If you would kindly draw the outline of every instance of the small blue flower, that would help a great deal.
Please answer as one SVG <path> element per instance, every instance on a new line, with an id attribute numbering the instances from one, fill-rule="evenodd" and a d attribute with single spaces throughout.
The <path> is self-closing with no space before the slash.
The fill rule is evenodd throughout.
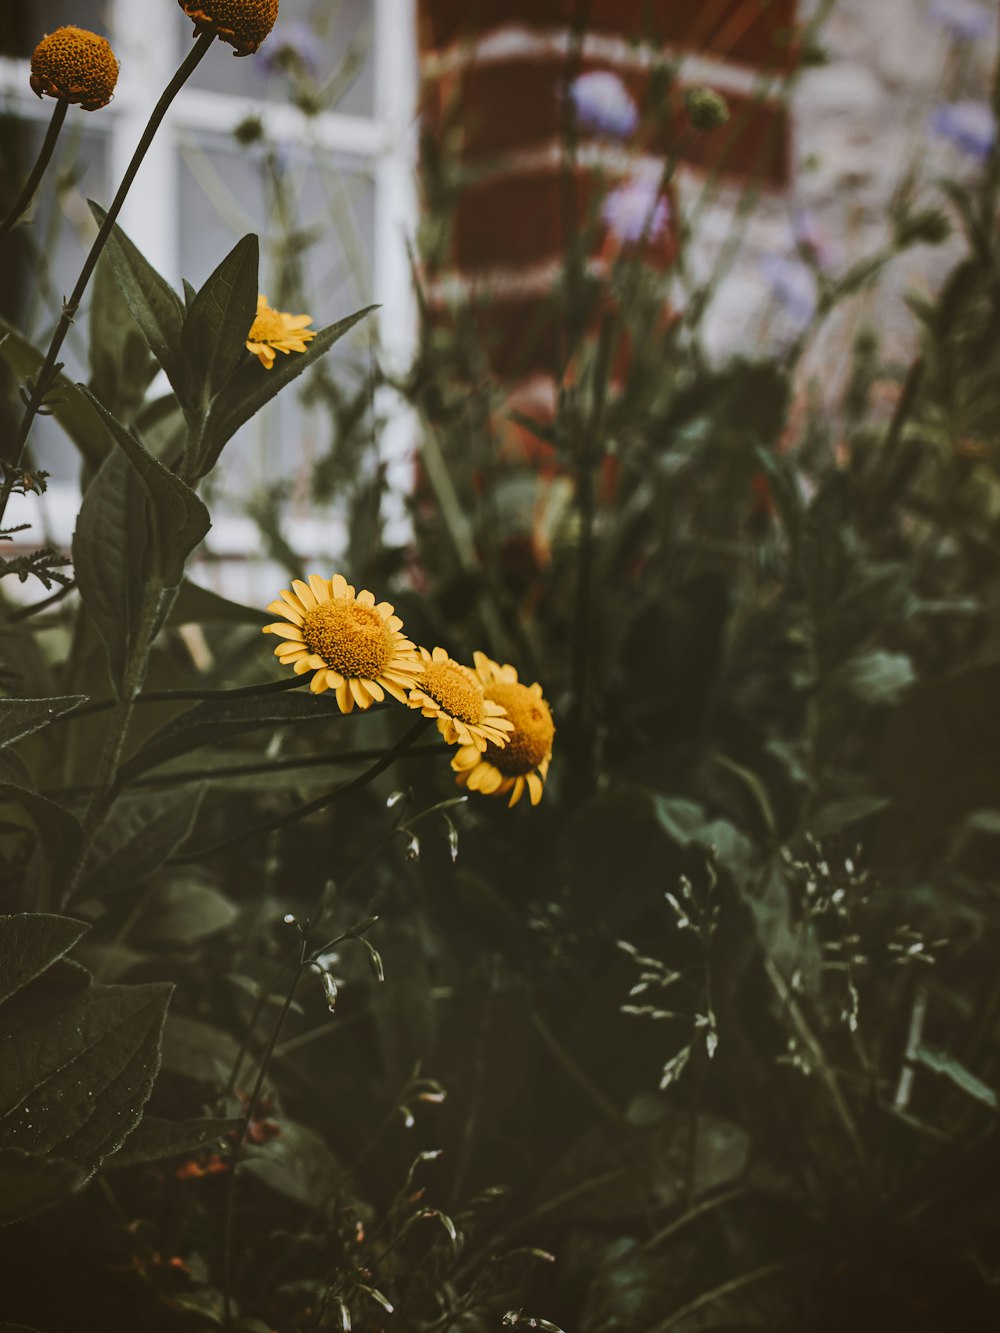
<path id="1" fill-rule="evenodd" d="M 660 193 L 660 172 L 640 172 L 630 177 L 608 194 L 603 203 L 602 216 L 612 235 L 622 244 L 634 244 L 643 239 L 656 240 L 664 233 L 670 218 L 670 208 L 667 198 Z"/>
<path id="2" fill-rule="evenodd" d="M 578 76 L 571 84 L 569 94 L 574 106 L 579 124 L 586 129 L 625 139 L 634 132 L 638 124 L 639 114 L 635 103 L 622 80 L 610 71 L 593 71 Z"/>
<path id="3" fill-rule="evenodd" d="M 979 0 L 932 0 L 928 13 L 930 21 L 946 29 L 955 40 L 976 41 L 989 35 L 993 26 L 993 15 Z"/>
<path id="4" fill-rule="evenodd" d="M 933 132 L 952 143 L 965 153 L 981 162 L 989 157 L 996 139 L 997 129 L 993 111 L 985 101 L 964 100 L 939 106 L 930 117 L 930 127 Z"/>
<path id="5" fill-rule="evenodd" d="M 313 79 L 320 76 L 320 41 L 314 29 L 306 22 L 293 20 L 277 26 L 268 43 L 263 46 L 257 58 L 265 73 L 288 72 L 290 59 L 298 62 Z"/>
<path id="6" fill-rule="evenodd" d="M 760 267 L 772 297 L 796 327 L 804 328 L 811 322 L 816 312 L 818 300 L 817 280 L 813 271 L 804 261 L 776 254 L 763 256 L 760 262 Z"/>

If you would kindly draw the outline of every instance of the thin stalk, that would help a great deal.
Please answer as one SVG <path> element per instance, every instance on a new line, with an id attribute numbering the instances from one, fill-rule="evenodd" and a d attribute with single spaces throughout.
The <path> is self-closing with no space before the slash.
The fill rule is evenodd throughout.
<path id="1" fill-rule="evenodd" d="M 232 1249 L 236 1174 L 242 1150 L 260 1095 L 269 1065 L 293 1000 L 304 965 L 308 944 L 308 934 L 303 934 L 300 944 L 299 956 L 293 979 L 285 998 L 282 1008 L 270 1036 L 231 1154 L 231 1168 L 227 1179 L 223 1237 L 223 1311 L 225 1328 L 233 1327 L 232 1291 Z"/>
<path id="2" fill-rule="evenodd" d="M 91 248 L 71 295 L 64 304 L 62 314 L 53 336 L 44 362 L 38 374 L 14 444 L 7 475 L 0 493 L 0 520 L 1 524 L 13 488 L 17 470 L 35 417 L 56 374 L 57 357 L 74 320 L 94 270 L 114 227 L 136 175 L 169 107 L 215 40 L 215 32 L 208 31 L 199 37 L 165 89 L 152 113 L 106 217 Z"/>
<path id="3" fill-rule="evenodd" d="M 49 609 L 60 602 L 76 588 L 76 582 L 73 580 L 58 589 L 55 593 L 40 601 L 21 608 L 7 616 L 7 624 L 13 624 L 25 620 Z"/>
<path id="4" fill-rule="evenodd" d="M 292 676 L 259 685 L 226 689 L 189 689 L 150 691 L 137 694 L 133 702 L 138 705 L 153 703 L 166 703 L 186 701 L 224 701 L 282 692 L 296 688 L 303 683 L 303 677 Z M 117 708 L 118 700 L 100 700 L 85 704 L 68 714 L 63 714 L 53 722 L 71 717 L 76 718 L 102 713 Z"/>
<path id="5" fill-rule="evenodd" d="M 387 753 L 386 747 L 327 752 L 316 755 L 289 756 L 267 761 L 179 770 L 160 775 L 136 779 L 129 785 L 135 788 L 155 788 L 195 782 L 260 775 L 334 766 L 348 766 L 355 763 L 376 761 Z M 446 754 L 450 748 L 444 741 L 413 747 L 409 752 L 409 757 Z M 79 790 L 75 787 L 45 789 L 43 794 L 52 798 L 64 797 Z"/>
<path id="6" fill-rule="evenodd" d="M 789 1262 L 783 1260 L 761 1266 L 749 1272 L 740 1275 L 704 1293 L 677 1310 L 670 1316 L 647 1331 L 647 1333 L 666 1333 L 706 1307 L 728 1296 L 764 1281 L 786 1270 Z"/>
<path id="7" fill-rule="evenodd" d="M 69 103 L 61 99 L 57 99 L 45 138 L 37 159 L 16 202 L 6 217 L 0 224 L 0 237 L 11 231 L 30 205 L 51 159 L 66 117 Z"/>
<path id="8" fill-rule="evenodd" d="M 325 808 L 340 797 L 367 785 L 388 768 L 407 750 L 427 725 L 428 719 L 420 717 L 411 729 L 375 763 L 356 777 L 315 799 L 297 806 L 285 814 L 250 828 L 205 848 L 200 848 L 186 856 L 175 858 L 168 864 L 174 865 L 191 863 L 211 857 L 244 841 L 281 829 Z"/>

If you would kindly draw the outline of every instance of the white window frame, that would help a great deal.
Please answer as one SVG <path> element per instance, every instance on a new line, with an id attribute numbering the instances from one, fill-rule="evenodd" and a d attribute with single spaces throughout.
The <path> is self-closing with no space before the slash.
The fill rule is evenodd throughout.
<path id="1" fill-rule="evenodd" d="M 372 179 L 375 191 L 372 286 L 381 359 L 390 371 L 401 371 L 411 359 L 416 342 L 417 315 L 407 247 L 417 222 L 416 159 L 417 66 L 415 0 L 372 0 L 373 30 L 374 107 L 371 116 L 326 112 L 308 118 L 290 104 L 267 102 L 268 135 L 276 141 L 318 147 L 349 159 L 351 169 Z M 231 136 L 237 126 L 260 108 L 252 99 L 189 87 L 182 88 L 147 156 L 121 215 L 121 224 L 149 261 L 178 289 L 180 284 L 181 215 L 178 203 L 182 136 L 195 133 Z M 120 181 L 144 128 L 155 95 L 166 85 L 179 63 L 177 10 L 167 3 L 111 0 L 109 28 L 122 67 L 114 101 L 97 114 L 109 141 L 111 182 Z M 413 418 L 395 403 L 380 441 L 391 493 L 387 519 L 396 541 L 405 535 L 404 496 L 412 481 Z M 29 91 L 29 61 L 0 57 L 0 97 L 4 114 L 44 123 L 51 115 L 51 104 Z M 46 529 L 55 541 L 69 542 L 80 497 L 75 487 L 53 484 L 44 498 Z M 250 520 L 222 516 L 211 532 L 212 555 L 238 558 L 257 546 L 257 534 Z M 16 497 L 10 507 L 11 522 L 39 522 L 36 499 Z M 296 521 L 301 544 L 321 548 L 324 523 L 315 519 L 315 544 L 309 519 Z"/>

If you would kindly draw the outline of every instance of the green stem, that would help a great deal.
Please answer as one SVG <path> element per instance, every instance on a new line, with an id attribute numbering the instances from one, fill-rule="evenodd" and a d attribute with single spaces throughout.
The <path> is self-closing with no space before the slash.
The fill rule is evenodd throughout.
<path id="1" fill-rule="evenodd" d="M 408 749 L 427 725 L 428 719 L 420 717 L 411 729 L 375 763 L 355 778 L 310 801 L 297 806 L 290 811 L 269 821 L 254 826 L 208 847 L 198 849 L 187 855 L 173 859 L 169 864 L 174 865 L 196 862 L 216 855 L 244 841 L 281 829 L 325 808 L 342 796 L 366 786 L 389 767 Z"/>
<path id="2" fill-rule="evenodd" d="M 215 32 L 206 32 L 199 37 L 165 89 L 153 111 L 105 219 L 86 259 L 73 291 L 63 307 L 62 315 L 54 333 L 44 362 L 38 374 L 15 441 L 6 479 L 0 492 L 0 520 L 1 524 L 13 487 L 17 469 L 24 451 L 32 424 L 57 373 L 57 357 L 75 317 L 97 263 L 112 232 L 140 166 L 172 102 L 215 40 Z"/>
<path id="3" fill-rule="evenodd" d="M 137 704 L 164 703 L 187 701 L 225 701 L 287 691 L 299 687 L 303 682 L 303 677 L 290 676 L 282 679 L 259 685 L 226 689 L 189 689 L 150 691 L 137 694 L 133 702 Z M 100 700 L 80 706 L 71 713 L 62 715 L 53 722 L 70 717 L 78 718 L 101 713 L 117 707 L 118 700 Z"/>
<path id="4" fill-rule="evenodd" d="M 17 200 L 5 219 L 0 224 L 0 237 L 10 232 L 30 205 L 50 161 L 65 120 L 69 103 L 57 98 L 46 136 L 34 166 Z"/>

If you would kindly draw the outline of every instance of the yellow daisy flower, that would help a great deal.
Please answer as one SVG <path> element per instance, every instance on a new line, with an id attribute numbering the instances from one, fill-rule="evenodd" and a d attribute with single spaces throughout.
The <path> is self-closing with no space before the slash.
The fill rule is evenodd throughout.
<path id="1" fill-rule="evenodd" d="M 317 694 L 333 688 L 341 711 L 349 714 L 355 705 L 365 711 L 374 702 L 382 702 L 387 692 L 403 704 L 423 669 L 411 642 L 401 633 L 402 623 L 389 602 L 376 602 L 374 595 L 366 589 L 355 595 L 355 588 L 337 573 L 329 579 L 311 573 L 307 581 L 293 580 L 293 591 L 285 590 L 267 607 L 285 620 L 267 625 L 262 632 L 279 635 L 283 641 L 273 650 L 283 665 L 291 665 L 296 674 L 314 671 L 309 688 Z"/>
<path id="2" fill-rule="evenodd" d="M 194 23 L 196 36 L 205 31 L 214 31 L 222 41 L 234 46 L 234 56 L 245 56 L 255 53 L 272 29 L 278 16 L 279 0 L 177 0 L 184 12 Z"/>
<path id="3" fill-rule="evenodd" d="M 316 336 L 315 331 L 307 328 L 313 318 L 309 315 L 293 315 L 270 308 L 265 295 L 259 293 L 256 317 L 248 335 L 246 345 L 248 350 L 258 356 L 265 369 L 269 370 L 273 367 L 277 353 L 305 352 L 307 342 Z"/>
<path id="4" fill-rule="evenodd" d="M 481 681 L 473 671 L 451 659 L 444 649 L 437 647 L 431 652 L 421 646 L 419 650 L 424 673 L 409 692 L 409 707 L 420 709 L 425 717 L 436 718 L 439 732 L 448 743 L 473 748 L 477 753 L 485 751 L 490 744 L 497 748 L 503 747 L 514 725 L 506 719 L 503 705 L 487 699 Z"/>
<path id="5" fill-rule="evenodd" d="M 537 805 L 541 799 L 551 757 L 555 729 L 551 713 L 538 682 L 530 686 L 519 683 L 516 669 L 509 664 L 499 665 L 480 652 L 474 654 L 477 675 L 483 686 L 486 700 L 503 706 L 514 728 L 502 749 L 490 744 L 484 752 L 470 745 L 463 745 L 450 762 L 459 785 L 486 795 L 500 796 L 510 793 L 509 806 L 516 805 L 526 788 L 532 805 Z"/>
<path id="6" fill-rule="evenodd" d="M 118 62 L 108 41 L 103 37 L 73 25 L 67 25 L 43 37 L 34 50 L 30 66 L 30 86 L 38 97 L 47 95 L 92 111 L 102 108 L 112 100 L 119 73 Z"/>

